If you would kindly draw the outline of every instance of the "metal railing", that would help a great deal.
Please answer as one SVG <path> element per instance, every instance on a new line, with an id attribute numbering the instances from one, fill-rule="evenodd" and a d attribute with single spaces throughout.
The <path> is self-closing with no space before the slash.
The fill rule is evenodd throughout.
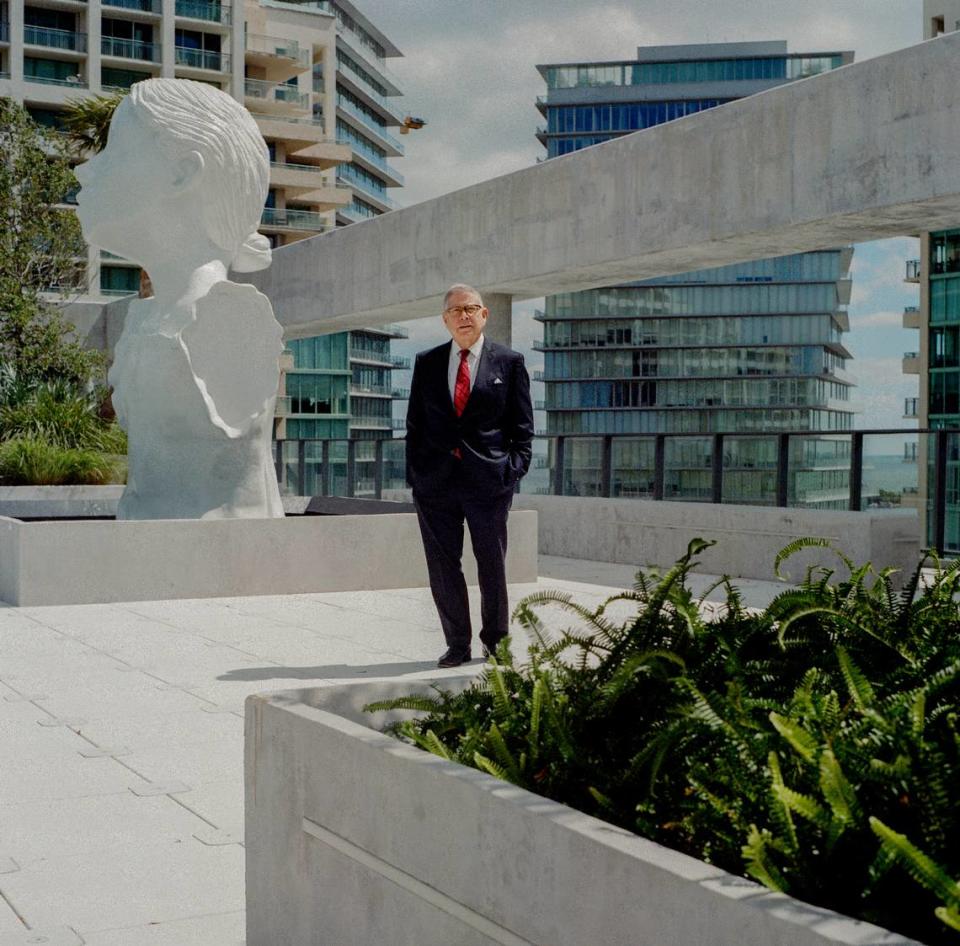
<path id="1" fill-rule="evenodd" d="M 904 417 L 918 417 L 919 398 L 915 397 L 911 397 L 909 398 L 905 398 L 904 405 Z"/>
<path id="2" fill-rule="evenodd" d="M 24 25 L 24 43 L 26 44 L 79 52 L 85 52 L 87 48 L 87 34 L 83 33 L 29 25 Z"/>
<path id="3" fill-rule="evenodd" d="M 531 475 L 523 481 L 523 490 L 562 496 L 583 496 L 832 509 L 844 512 L 887 508 L 892 504 L 927 511 L 926 545 L 941 554 L 960 554 L 960 532 L 947 534 L 948 511 L 953 522 L 960 511 L 960 491 L 949 485 L 960 479 L 960 429 L 941 430 L 900 428 L 851 431 L 815 431 L 589 435 L 548 435 L 535 437 Z M 274 448 L 279 476 L 287 492 L 314 491 L 320 495 L 355 495 L 344 491 L 359 478 L 350 465 L 360 442 L 363 450 L 375 449 L 376 497 L 383 488 L 403 488 L 405 443 L 402 438 L 374 442 L 337 440 L 280 441 Z M 921 479 L 919 469 L 897 489 L 883 483 L 889 469 L 878 466 L 880 460 L 893 466 L 923 462 L 927 470 Z M 376 418 L 376 424 L 402 429 L 404 421 Z M 811 479 L 820 476 L 826 485 L 810 488 Z M 889 443 L 882 454 L 876 454 L 877 437 L 881 446 Z"/>
<path id="4" fill-rule="evenodd" d="M 161 49 L 160 44 L 130 39 L 107 36 L 101 36 L 101 55 L 147 62 L 156 62 L 160 61 Z"/>

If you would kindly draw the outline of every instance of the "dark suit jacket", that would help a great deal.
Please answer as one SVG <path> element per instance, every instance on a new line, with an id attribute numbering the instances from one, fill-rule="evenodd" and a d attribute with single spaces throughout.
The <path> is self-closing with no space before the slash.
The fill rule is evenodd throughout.
<path id="1" fill-rule="evenodd" d="M 484 339 L 476 377 L 464 413 L 457 418 L 449 390 L 448 369 L 452 341 L 417 355 L 412 379 L 407 418 L 406 458 L 407 480 L 415 494 L 426 495 L 445 493 L 453 476 L 479 496 L 499 497 L 513 492 L 519 480 L 529 469 L 534 429 L 528 376 L 522 355 L 506 347 Z M 454 456 L 454 449 L 460 449 L 461 459 Z"/>

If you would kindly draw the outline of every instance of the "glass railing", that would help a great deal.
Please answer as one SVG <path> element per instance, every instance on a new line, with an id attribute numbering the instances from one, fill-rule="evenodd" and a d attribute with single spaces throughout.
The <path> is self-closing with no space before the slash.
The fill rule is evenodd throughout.
<path id="1" fill-rule="evenodd" d="M 230 55 L 221 52 L 177 46 L 175 50 L 175 61 L 176 65 L 219 72 L 228 71 L 230 67 Z"/>
<path id="2" fill-rule="evenodd" d="M 389 351 L 380 351 L 355 347 L 349 348 L 349 358 L 352 360 L 358 360 L 374 362 L 387 366 L 392 364 L 391 356 Z"/>
<path id="3" fill-rule="evenodd" d="M 907 260 L 905 268 L 905 281 L 914 282 L 918 282 L 920 278 L 920 259 L 915 259 L 913 260 Z"/>
<path id="4" fill-rule="evenodd" d="M 360 156 L 369 163 L 381 170 L 402 186 L 405 180 L 404 176 L 389 164 L 386 158 L 376 152 L 373 148 L 354 137 L 340 131 L 337 138 L 338 143 L 348 145 L 356 155 Z"/>
<path id="5" fill-rule="evenodd" d="M 229 6 L 219 3 L 202 2 L 202 0 L 176 0 L 175 11 L 177 16 L 203 20 L 209 22 L 227 24 L 231 23 L 231 11 Z"/>
<path id="6" fill-rule="evenodd" d="M 406 370 L 410 369 L 411 365 L 410 358 L 405 356 L 393 355 L 390 360 L 393 368 L 397 369 Z"/>
<path id="7" fill-rule="evenodd" d="M 919 398 L 914 397 L 912 398 L 905 398 L 904 405 L 904 417 L 918 417 Z"/>
<path id="8" fill-rule="evenodd" d="M 290 162 L 284 162 L 270 161 L 271 168 L 284 169 L 301 172 L 306 172 L 318 174 L 322 174 L 325 169 L 312 165 L 301 164 Z M 329 186 L 334 186 L 334 182 L 330 181 Z"/>
<path id="9" fill-rule="evenodd" d="M 338 22 L 336 30 L 338 36 L 351 53 L 361 60 L 360 65 L 370 68 L 390 84 L 399 88 L 399 84 L 395 75 L 386 63 L 386 59 L 369 46 L 362 37 L 345 26 L 342 22 Z"/>
<path id="10" fill-rule="evenodd" d="M 262 225 L 308 231 L 322 232 L 334 228 L 325 215 L 318 212 L 293 209 L 264 208 L 261 219 Z"/>
<path id="11" fill-rule="evenodd" d="M 358 190 L 369 198 L 377 201 L 393 209 L 397 206 L 394 200 L 387 195 L 385 191 L 377 188 L 359 175 L 351 173 L 347 165 L 340 165 L 336 171 L 338 180 L 349 184 L 353 190 Z"/>
<path id="12" fill-rule="evenodd" d="M 149 43 L 137 40 L 105 36 L 101 36 L 101 54 L 107 56 L 149 62 L 156 62 L 160 61 L 161 48 L 159 44 Z"/>
<path id="13" fill-rule="evenodd" d="M 4 20 L 0 20 L 0 42 L 9 42 L 10 36 L 10 25 L 8 21 Z"/>
<path id="14" fill-rule="evenodd" d="M 87 37 L 84 33 L 28 25 L 24 26 L 24 40 L 25 44 L 42 46 L 51 48 L 81 52 L 85 52 L 87 48 Z"/>
<path id="15" fill-rule="evenodd" d="M 395 117 L 402 120 L 401 107 L 398 103 L 392 102 L 390 98 L 378 92 L 370 86 L 368 79 L 341 59 L 337 64 L 337 71 L 344 74 L 358 84 L 364 94 L 370 98 Z"/>
<path id="16" fill-rule="evenodd" d="M 378 123 L 370 116 L 342 95 L 337 95 L 337 107 L 341 109 L 362 122 L 365 128 L 370 130 L 402 155 L 404 151 L 404 144 L 388 132 L 383 125 Z"/>
<path id="17" fill-rule="evenodd" d="M 350 393 L 354 395 L 370 395 L 391 397 L 392 388 L 388 385 L 366 384 L 351 382 L 349 389 Z"/>
<path id="18" fill-rule="evenodd" d="M 960 553 L 960 530 L 952 524 L 960 503 L 948 486 L 960 462 L 960 430 L 932 431 L 903 428 L 854 431 L 762 431 L 743 433 L 577 435 L 542 434 L 533 439 L 530 472 L 521 484 L 520 492 L 563 496 L 756 505 L 844 512 L 870 511 L 879 514 L 927 511 L 927 545 L 942 552 Z M 274 444 L 283 490 L 289 493 L 350 496 L 349 485 L 371 474 L 350 465 L 369 461 L 370 441 L 287 441 Z M 404 440 L 396 438 L 374 442 L 372 475 L 381 489 L 404 488 Z M 364 416 L 356 423 L 404 427 L 402 418 L 391 421 Z M 924 483 L 920 482 L 918 461 L 930 464 Z M 306 481 L 302 476 L 312 462 L 316 477 Z"/>
<path id="19" fill-rule="evenodd" d="M 283 115 L 281 116 L 252 111 L 252 113 L 255 119 L 259 119 L 267 121 L 276 121 L 284 124 L 293 123 L 311 126 L 323 132 L 325 128 L 325 124 L 322 120 L 306 117 Z M 318 139 L 318 143 L 328 143 L 335 144 L 336 140 L 333 137 L 328 136 Z M 248 79 L 244 82 L 259 81 L 263 80 L 250 80 Z M 258 97 L 252 95 L 249 97 Z"/>
<path id="20" fill-rule="evenodd" d="M 271 56 L 295 61 L 305 66 L 310 63 L 310 54 L 308 50 L 301 48 L 297 41 L 258 34 L 249 34 L 245 34 L 245 46 L 248 51 L 257 52 Z"/>
<path id="21" fill-rule="evenodd" d="M 102 6 L 134 10 L 152 13 L 159 13 L 161 8 L 160 0 L 101 0 Z"/>
<path id="22" fill-rule="evenodd" d="M 64 77 L 56 77 L 34 76 L 25 74 L 24 78 L 27 82 L 78 88 L 88 88 L 88 83 L 78 75 L 72 75 Z"/>
<path id="23" fill-rule="evenodd" d="M 309 109 L 309 93 L 301 93 L 298 87 L 289 85 L 254 79 L 245 79 L 245 97 L 267 101 L 284 103 L 298 108 Z"/>

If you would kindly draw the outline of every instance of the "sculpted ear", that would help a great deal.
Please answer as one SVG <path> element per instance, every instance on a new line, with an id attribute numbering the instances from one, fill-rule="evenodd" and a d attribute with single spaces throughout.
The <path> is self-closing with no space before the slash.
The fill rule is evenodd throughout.
<path id="1" fill-rule="evenodd" d="M 205 164 L 203 156 L 198 151 L 192 151 L 178 160 L 175 165 L 172 184 L 178 192 L 184 192 L 190 189 L 200 181 Z"/>

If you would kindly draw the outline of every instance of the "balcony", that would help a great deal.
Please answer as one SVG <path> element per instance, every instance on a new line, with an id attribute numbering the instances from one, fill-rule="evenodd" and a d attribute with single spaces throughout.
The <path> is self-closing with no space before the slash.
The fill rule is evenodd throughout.
<path id="1" fill-rule="evenodd" d="M 906 375 L 919 375 L 920 371 L 920 362 L 919 353 L 915 352 L 908 352 L 903 354 L 902 367 L 902 373 Z"/>
<path id="2" fill-rule="evenodd" d="M 353 161 L 361 168 L 384 182 L 384 186 L 403 186 L 405 180 L 404 176 L 390 165 L 384 156 L 377 153 L 373 148 L 351 136 L 346 135 L 341 132 L 337 138 L 338 143 L 350 147 L 353 157 Z M 355 175 L 360 182 L 358 186 L 364 187 L 363 177 Z M 347 168 L 346 173 L 351 173 Z"/>
<path id="3" fill-rule="evenodd" d="M 61 50 L 81 53 L 87 51 L 87 34 L 83 33 L 35 26 L 24 25 L 24 45 L 32 45 Z"/>
<path id="4" fill-rule="evenodd" d="M 359 73 L 348 64 L 342 61 L 337 62 L 337 75 L 352 92 L 371 103 L 380 110 L 389 122 L 395 124 L 401 124 L 403 117 L 400 104 L 391 101 L 388 97 L 378 92 L 370 86 L 367 78 Z"/>
<path id="5" fill-rule="evenodd" d="M 391 417 L 373 416 L 357 416 L 350 419 L 350 426 L 353 430 L 359 428 L 368 429 L 393 430 L 393 422 Z"/>
<path id="6" fill-rule="evenodd" d="M 175 13 L 177 17 L 201 20 L 207 23 L 216 23 L 224 25 L 229 25 L 231 21 L 231 6 L 215 2 L 202 2 L 202 0 L 176 0 Z"/>
<path id="7" fill-rule="evenodd" d="M 351 171 L 348 165 L 342 165 L 337 168 L 337 179 L 353 188 L 365 200 L 384 210 L 391 210 L 397 207 L 396 202 L 386 194 L 384 189 L 378 189 L 363 177 Z"/>
<path id="8" fill-rule="evenodd" d="M 391 393 L 392 398 L 399 400 L 408 400 L 410 392 L 408 388 L 393 388 Z"/>
<path id="9" fill-rule="evenodd" d="M 175 65 L 187 68 L 215 72 L 227 72 L 230 68 L 230 55 L 219 51 L 198 49 L 178 46 L 175 50 Z"/>
<path id="10" fill-rule="evenodd" d="M 405 356 L 393 355 L 390 360 L 393 368 L 401 370 L 409 370 L 411 366 L 410 358 Z"/>
<path id="11" fill-rule="evenodd" d="M 311 64 L 311 51 L 301 47 L 296 40 L 249 33 L 245 37 L 245 60 L 248 65 L 255 65 L 263 69 L 267 80 L 276 81 L 287 79 L 309 68 Z"/>
<path id="12" fill-rule="evenodd" d="M 161 0 L 101 0 L 101 5 L 106 8 L 114 8 L 153 14 L 161 14 Z"/>
<path id="13" fill-rule="evenodd" d="M 370 116 L 344 96 L 338 94 L 337 98 L 336 107 L 346 115 L 356 120 L 362 127 L 361 133 L 372 136 L 377 139 L 375 143 L 381 145 L 386 150 L 392 152 L 394 156 L 403 156 L 405 148 L 402 142 L 387 131 L 383 125 L 378 123 Z"/>
<path id="14" fill-rule="evenodd" d="M 905 398 L 903 419 L 916 419 L 918 416 L 919 398 L 915 397 L 910 398 Z"/>
<path id="15" fill-rule="evenodd" d="M 394 93 L 400 93 L 401 89 L 394 74 L 386 64 L 386 59 L 368 46 L 362 37 L 352 31 L 342 23 L 338 22 L 336 29 L 338 43 L 342 44 L 345 49 L 345 53 L 355 60 L 360 67 L 370 71 L 374 79 Z"/>
<path id="16" fill-rule="evenodd" d="M 83 89 L 88 88 L 88 84 L 80 75 L 72 75 L 62 78 L 25 75 L 24 80 L 29 83 L 37 83 L 47 85 L 63 86 L 68 88 Z"/>
<path id="17" fill-rule="evenodd" d="M 5 44 L 10 42 L 10 23 L 6 20 L 0 20 L 0 43 Z"/>
<path id="18" fill-rule="evenodd" d="M 295 209 L 264 208 L 261 218 L 261 224 L 264 228 L 303 232 L 316 233 L 324 232 L 333 228 L 326 215 L 318 212 Z"/>
<path id="19" fill-rule="evenodd" d="M 918 258 L 911 260 L 907 260 L 905 266 L 905 274 L 904 281 L 911 283 L 920 283 L 921 262 Z"/>
<path id="20" fill-rule="evenodd" d="M 920 329 L 920 311 L 918 306 L 910 306 L 905 308 L 903 312 L 902 327 L 905 329 Z"/>
<path id="21" fill-rule="evenodd" d="M 101 56 L 153 63 L 159 63 L 161 58 L 161 48 L 160 44 L 140 41 L 131 39 L 103 36 L 101 40 Z"/>
<path id="22" fill-rule="evenodd" d="M 350 361 L 360 361 L 380 365 L 386 367 L 392 367 L 392 357 L 389 351 L 377 350 L 355 346 L 351 346 L 349 350 L 349 357 Z"/>
<path id="23" fill-rule="evenodd" d="M 389 398 L 393 397 L 390 385 L 365 384 L 352 382 L 349 386 L 350 395 L 359 396 L 384 397 Z"/>
<path id="24" fill-rule="evenodd" d="M 276 113 L 282 113 L 291 111 L 300 112 L 309 110 L 310 104 L 310 93 L 302 93 L 297 86 L 283 84 L 262 80 L 247 78 L 244 86 L 245 98 L 249 100 L 248 107 L 260 109 L 267 109 Z"/>

